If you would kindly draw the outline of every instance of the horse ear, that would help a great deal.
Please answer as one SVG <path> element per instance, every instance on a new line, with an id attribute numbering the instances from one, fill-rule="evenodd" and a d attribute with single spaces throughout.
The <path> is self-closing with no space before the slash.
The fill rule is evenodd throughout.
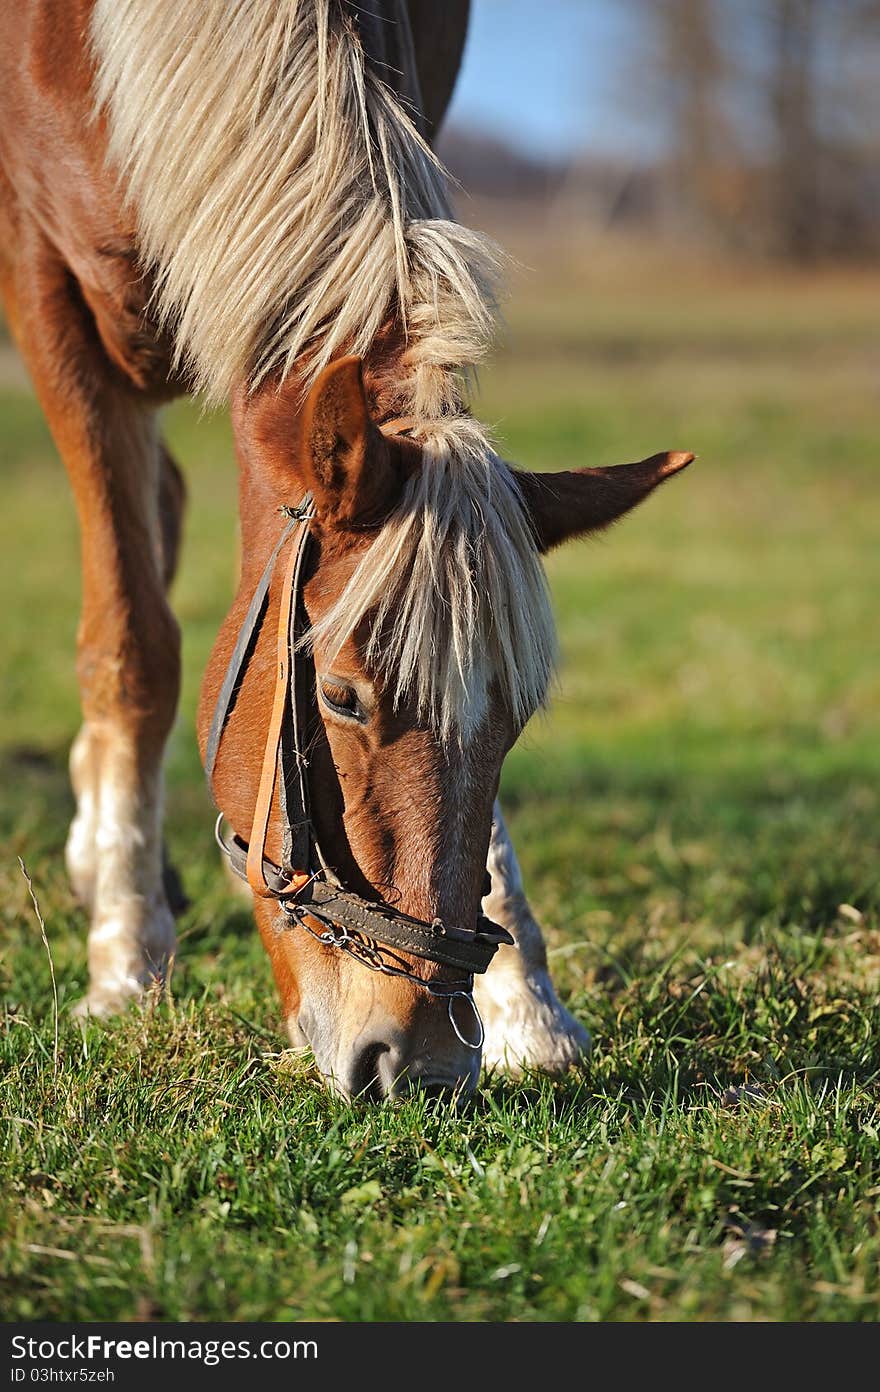
<path id="1" fill-rule="evenodd" d="M 696 456 L 687 452 L 658 453 L 641 462 L 609 467 L 547 473 L 513 472 L 542 552 L 576 536 L 598 531 L 608 526 L 643 500 L 663 481 L 687 467 Z"/>
<path id="2" fill-rule="evenodd" d="M 304 407 L 301 468 L 304 480 L 313 495 L 318 520 L 345 529 L 380 524 L 398 499 L 403 480 L 395 451 L 372 420 L 363 381 L 361 359 L 348 356 L 326 366 L 312 387 Z"/>

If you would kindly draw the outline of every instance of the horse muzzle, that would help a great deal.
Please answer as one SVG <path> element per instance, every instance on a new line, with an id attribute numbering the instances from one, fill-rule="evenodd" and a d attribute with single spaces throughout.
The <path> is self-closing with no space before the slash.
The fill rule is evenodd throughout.
<path id="1" fill-rule="evenodd" d="M 402 1098 L 416 1093 L 441 1096 L 454 1103 L 471 1095 L 476 1088 L 481 1062 L 481 1049 L 462 1042 L 449 1027 L 448 1012 L 443 1002 L 437 1000 L 430 1020 L 420 1010 L 412 1028 L 403 1028 L 378 1007 L 352 1034 L 340 1036 L 328 1021 L 304 1003 L 297 1024 L 330 1088 L 348 1100 L 380 1101 L 386 1098 Z"/>

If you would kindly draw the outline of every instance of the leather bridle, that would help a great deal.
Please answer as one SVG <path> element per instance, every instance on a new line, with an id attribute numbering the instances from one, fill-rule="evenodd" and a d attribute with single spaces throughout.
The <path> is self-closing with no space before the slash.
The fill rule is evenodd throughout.
<path id="1" fill-rule="evenodd" d="M 246 880 L 257 897 L 275 900 L 292 925 L 300 925 L 323 945 L 350 954 L 369 969 L 409 980 L 432 995 L 447 999 L 449 1020 L 459 1040 L 470 1048 L 481 1049 L 485 1032 L 473 999 L 473 975 L 485 972 L 500 944 L 514 942 L 507 931 L 479 913 L 474 930 L 413 918 L 383 900 L 369 900 L 345 888 L 323 855 L 311 818 L 306 747 L 309 701 L 314 705 L 311 658 L 300 642 L 307 628 L 303 597 L 304 569 L 311 539 L 312 499 L 310 493 L 295 507 L 282 507 L 287 521 L 258 582 L 234 646 L 216 702 L 206 747 L 205 769 L 211 793 L 218 750 L 264 619 L 271 580 L 282 553 L 287 553 L 278 619 L 276 684 L 249 843 L 223 828 L 223 811 L 218 817 L 214 833 L 234 872 Z M 412 972 L 400 952 L 464 971 L 464 981 L 426 981 Z M 273 864 L 264 852 L 276 786 L 282 819 L 282 864 Z M 478 1025 L 478 1040 L 466 1039 L 455 1017 L 455 1001 L 466 1000 Z M 400 421 L 382 427 L 388 434 Z"/>

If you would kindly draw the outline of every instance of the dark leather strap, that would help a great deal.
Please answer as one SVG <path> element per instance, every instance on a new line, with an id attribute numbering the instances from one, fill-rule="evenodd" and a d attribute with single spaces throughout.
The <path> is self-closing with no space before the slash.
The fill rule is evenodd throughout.
<path id="1" fill-rule="evenodd" d="M 280 901 L 285 914 L 295 919 L 305 914 L 328 926 L 342 926 L 349 931 L 419 957 L 478 973 L 486 972 L 499 944 L 512 944 L 514 940 L 507 931 L 483 915 L 479 916 L 476 935 L 447 930 L 439 924 L 426 924 L 379 902 L 374 903 L 314 876 L 291 897 L 289 876 L 277 866 L 264 859 L 262 870 L 265 882 Z M 231 867 L 242 879 L 247 879 L 248 846 L 234 834 L 225 836 L 219 817 L 216 832 L 218 843 L 227 856 Z"/>
<path id="2" fill-rule="evenodd" d="M 371 903 L 348 891 L 313 877 L 293 899 L 286 899 L 282 906 L 287 914 L 293 917 L 306 914 L 330 926 L 339 925 L 363 938 L 370 939 L 415 956 L 475 973 L 485 973 L 500 943 L 513 944 L 513 939 L 508 932 L 484 916 L 479 916 L 476 933 L 468 934 L 445 929 L 441 923 L 427 924 L 379 902 Z"/>

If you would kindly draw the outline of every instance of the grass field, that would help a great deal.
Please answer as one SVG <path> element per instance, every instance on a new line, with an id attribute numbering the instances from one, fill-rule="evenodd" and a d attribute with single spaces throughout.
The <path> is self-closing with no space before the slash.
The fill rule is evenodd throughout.
<path id="1" fill-rule="evenodd" d="M 880 520 L 876 278 L 830 275 L 807 279 L 612 267 L 604 277 L 586 262 L 518 278 L 506 346 L 484 378 L 480 405 L 510 457 L 537 467 L 610 463 L 673 447 L 697 450 L 699 462 L 603 540 L 574 546 L 549 564 L 561 635 L 560 688 L 550 717 L 534 722 L 505 767 L 504 802 L 564 998 L 594 1033 L 595 1053 L 584 1073 L 560 1081 L 488 1079 L 463 1116 L 417 1099 L 381 1107 L 348 1106 L 328 1096 L 307 1064 L 284 1052 L 269 970 L 246 911 L 226 892 L 192 733 L 197 682 L 234 581 L 234 473 L 226 424 L 185 404 L 170 410 L 167 430 L 191 484 L 188 546 L 175 597 L 185 636 L 186 686 L 169 759 L 169 841 L 190 896 L 172 997 L 108 1027 L 70 1019 L 84 985 L 84 923 L 66 884 L 61 853 L 71 806 L 64 763 L 78 717 L 72 653 L 77 615 L 77 542 L 71 503 L 39 411 L 12 373 L 2 392 L 2 867 L 2 1145 L 0 1303 L 4 1318 L 601 1320 L 875 1320 L 880 1312 L 880 888 L 880 661 L 877 653 Z M 16 856 L 25 857 L 45 918 L 61 1006 L 56 1057 L 50 968 Z"/>

